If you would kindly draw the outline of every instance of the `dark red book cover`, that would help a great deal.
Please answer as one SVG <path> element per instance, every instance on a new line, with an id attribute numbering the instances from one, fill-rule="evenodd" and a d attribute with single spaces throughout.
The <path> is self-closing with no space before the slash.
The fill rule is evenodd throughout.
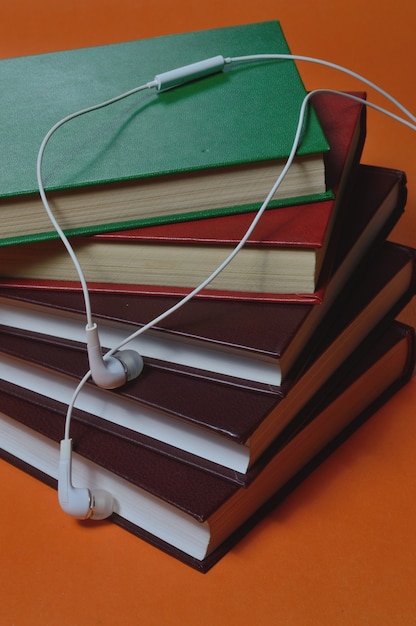
<path id="1" fill-rule="evenodd" d="M 370 166 L 360 166 L 357 179 L 356 193 L 350 204 L 343 230 L 342 236 L 336 244 L 333 274 L 324 289 L 325 295 L 321 304 L 283 303 L 194 299 L 155 327 L 161 334 L 199 347 L 222 351 L 231 348 L 240 355 L 280 365 L 283 381 L 304 345 L 295 345 L 294 341 L 301 330 L 304 336 L 303 343 L 309 343 L 318 323 L 327 313 L 333 301 L 369 250 L 375 248 L 388 234 L 403 212 L 406 199 L 406 179 L 403 172 Z M 98 320 L 103 319 L 126 323 L 139 327 L 149 322 L 177 302 L 177 298 L 112 292 L 106 291 L 91 293 L 91 303 L 94 317 Z M 0 282 L 0 296 L 46 306 L 58 311 L 62 309 L 84 315 L 84 304 L 82 295 L 77 289 L 43 289 L 41 284 L 21 287 L 22 282 L 3 278 Z"/>
<path id="2" fill-rule="evenodd" d="M 416 253 L 414 249 L 386 242 L 353 281 L 332 312 L 332 316 L 325 326 L 321 342 L 312 350 L 306 354 L 293 379 L 275 389 L 238 385 L 234 381 L 203 376 L 197 371 L 148 360 L 140 377 L 120 390 L 105 393 L 115 398 L 126 398 L 195 428 L 197 432 L 201 429 L 231 441 L 234 446 L 251 445 L 260 430 L 266 426 L 267 437 L 257 451 L 258 457 L 279 433 L 313 396 L 370 331 L 380 332 L 385 325 L 393 319 L 414 294 L 416 281 Z M 80 379 L 88 369 L 85 346 L 81 344 L 8 327 L 0 326 L 1 352 Z M 100 429 L 121 434 L 139 447 L 163 450 L 165 454 L 178 457 L 190 464 L 203 466 L 207 471 L 220 474 L 241 484 L 248 480 L 247 475 L 213 462 L 172 446 L 145 436 L 128 428 L 121 428 L 112 422 L 102 419 Z M 288 410 L 284 400 L 293 397 L 300 399 L 301 403 Z M 370 329 L 361 321 L 372 310 Z"/>
<path id="3" fill-rule="evenodd" d="M 355 392 L 349 391 L 358 380 L 365 390 L 367 372 L 402 341 L 407 344 L 400 361 L 400 368 L 372 399 L 361 392 L 359 407 L 340 422 L 343 426 L 333 428 L 335 436 L 322 436 L 328 442 L 318 446 L 318 451 L 310 454 L 306 463 L 299 460 L 296 469 L 271 498 L 266 498 L 253 514 L 237 523 L 234 532 L 202 560 L 196 559 L 137 526 L 133 521 L 114 514 L 113 521 L 147 541 L 204 573 L 217 562 L 254 524 L 286 495 L 338 446 L 352 432 L 409 379 L 415 364 L 414 330 L 395 321 L 375 340 L 371 336 L 327 383 L 319 394 L 297 417 L 297 431 L 283 434 L 274 444 L 272 457 L 256 474 L 247 489 L 242 490 L 249 495 L 257 489 L 258 481 L 262 484 L 262 475 L 272 463 L 275 472 L 279 465 L 279 455 L 297 434 L 314 422 L 342 394 Z M 100 420 L 76 411 L 72 431 L 76 452 L 174 507 L 200 522 L 209 521 L 211 516 L 227 503 L 242 487 L 159 452 L 143 448 L 138 455 L 137 446 L 126 438 L 100 428 Z M 48 400 L 36 393 L 24 391 L 12 384 L 0 381 L 0 408 L 3 413 L 57 443 L 62 437 L 65 408 L 62 404 Z M 57 483 L 50 475 L 43 474 L 21 459 L 2 450 L 0 445 L 1 456 L 53 486 Z M 275 477 L 279 484 L 279 469 Z"/>

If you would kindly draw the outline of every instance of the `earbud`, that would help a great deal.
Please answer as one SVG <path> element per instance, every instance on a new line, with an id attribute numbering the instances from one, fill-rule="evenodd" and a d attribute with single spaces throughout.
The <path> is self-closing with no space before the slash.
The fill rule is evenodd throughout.
<path id="1" fill-rule="evenodd" d="M 60 505 L 64 512 L 78 519 L 90 519 L 101 520 L 107 518 L 112 514 L 114 505 L 114 500 L 110 493 L 103 490 L 97 490 L 92 492 L 87 488 L 75 488 L 72 484 L 72 439 L 63 439 L 60 445 L 60 457 L 58 479 L 58 496 Z"/>
<path id="2" fill-rule="evenodd" d="M 91 375 L 95 383 L 100 387 L 107 389 L 114 389 L 122 386 L 127 382 L 139 376 L 143 368 L 143 359 L 135 350 L 122 350 L 109 357 L 103 357 L 100 344 L 97 325 L 86 326 L 87 338 L 87 346 Z"/>

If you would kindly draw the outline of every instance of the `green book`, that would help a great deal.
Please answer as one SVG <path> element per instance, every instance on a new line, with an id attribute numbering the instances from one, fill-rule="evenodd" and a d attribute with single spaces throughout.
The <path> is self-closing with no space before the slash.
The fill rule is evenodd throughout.
<path id="1" fill-rule="evenodd" d="M 300 105 L 306 92 L 294 61 L 227 63 L 223 71 L 178 88 L 162 92 L 150 88 L 112 105 L 73 119 L 57 130 L 46 147 L 43 169 L 45 187 L 59 223 L 68 235 L 100 232 L 253 210 L 263 202 L 287 157 L 293 141 Z M 228 57 L 261 53 L 288 53 L 289 49 L 278 21 L 201 31 L 95 47 L 9 59 L 0 62 L 2 147 L 0 174 L 1 245 L 56 237 L 41 203 L 36 180 L 36 158 L 42 140 L 51 127 L 67 115 L 107 100 L 153 79 L 157 74 L 217 55 Z M 331 191 L 326 189 L 323 157 L 328 145 L 315 114 L 311 110 L 297 157 L 271 205 L 276 206 L 316 201 L 331 196 Z"/>

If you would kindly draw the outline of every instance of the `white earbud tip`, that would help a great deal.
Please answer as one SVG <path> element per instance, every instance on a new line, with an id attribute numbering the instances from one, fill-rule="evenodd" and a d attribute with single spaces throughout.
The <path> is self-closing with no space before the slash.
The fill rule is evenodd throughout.
<path id="1" fill-rule="evenodd" d="M 102 490 L 95 490 L 92 494 L 92 508 L 91 519 L 97 520 L 101 520 L 109 517 L 113 513 L 114 507 L 114 500 L 112 496 L 109 492 Z"/>

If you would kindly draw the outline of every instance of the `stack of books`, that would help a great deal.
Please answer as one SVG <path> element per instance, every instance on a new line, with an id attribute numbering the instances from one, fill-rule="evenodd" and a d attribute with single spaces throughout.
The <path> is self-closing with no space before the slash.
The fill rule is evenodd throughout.
<path id="1" fill-rule="evenodd" d="M 295 162 L 246 245 L 228 267 L 194 299 L 129 344 L 144 356 L 145 366 L 139 378 L 112 392 L 88 382 L 77 400 L 70 431 L 74 446 L 73 485 L 103 488 L 114 494 L 116 523 L 205 573 L 244 533 L 410 378 L 415 364 L 414 330 L 394 319 L 414 294 L 416 250 L 386 240 L 406 206 L 406 178 L 404 172 L 360 163 L 367 128 L 364 104 L 325 92 L 315 96 Z M 289 154 L 305 89 L 293 60 L 240 65 L 166 93 L 140 95 L 74 120 L 53 138 L 45 156 L 45 177 L 49 199 L 79 258 L 89 284 L 93 314 L 99 322 L 101 343 L 109 349 L 163 312 L 210 274 L 243 236 Z M 278 22 L 268 22 L 3 61 L 0 66 L 8 102 L 2 111 L 6 135 L 1 176 L 2 245 L 0 249 L 0 456 L 56 487 L 59 452 L 67 407 L 77 383 L 89 368 L 86 355 L 84 301 L 72 264 L 41 207 L 34 170 L 37 150 L 46 131 L 63 116 L 147 81 L 163 69 L 167 58 L 173 68 L 211 56 L 290 52 Z"/>

